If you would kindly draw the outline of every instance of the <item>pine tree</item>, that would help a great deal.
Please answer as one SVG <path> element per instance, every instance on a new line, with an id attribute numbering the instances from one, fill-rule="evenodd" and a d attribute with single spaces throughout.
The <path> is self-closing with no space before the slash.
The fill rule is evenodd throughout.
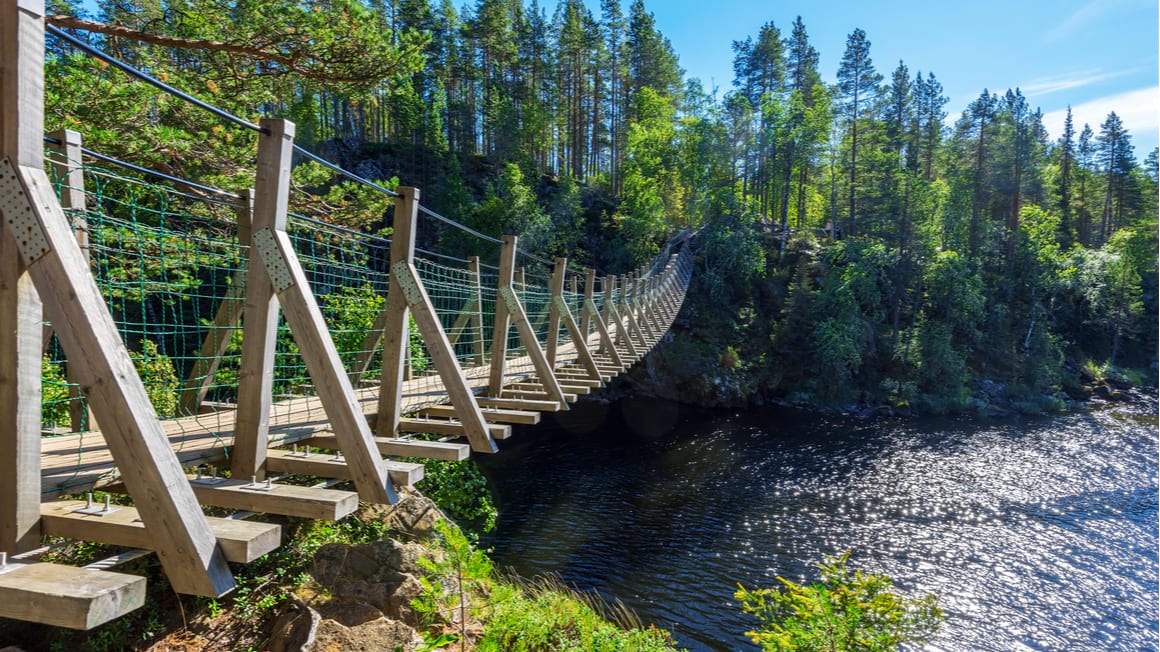
<path id="1" fill-rule="evenodd" d="M 1072 242 L 1071 203 L 1072 164 L 1075 156 L 1075 133 L 1071 105 L 1068 105 L 1064 126 L 1064 130 L 1059 142 L 1058 148 L 1060 160 L 1058 191 L 1059 195 L 1058 199 L 1061 218 L 1059 232 L 1059 243 L 1066 248 Z"/>
<path id="2" fill-rule="evenodd" d="M 1122 222 L 1126 191 L 1131 173 L 1135 165 L 1130 137 L 1119 116 L 1113 111 L 1107 117 L 1101 128 L 1099 139 L 1099 161 L 1105 174 L 1105 196 L 1100 228 L 1099 245 L 1107 242 L 1113 232 Z"/>
<path id="3" fill-rule="evenodd" d="M 869 53 L 870 44 L 863 29 L 857 29 L 848 36 L 846 49 L 837 75 L 839 92 L 845 100 L 842 107 L 847 117 L 850 131 L 849 201 L 847 234 L 852 236 L 857 234 L 856 221 L 856 201 L 858 158 L 858 121 L 877 97 L 881 78 L 876 72 Z"/>
<path id="4" fill-rule="evenodd" d="M 1079 212 L 1079 243 L 1085 246 L 1091 246 L 1090 217 L 1087 198 L 1087 181 L 1091 168 L 1095 147 L 1093 140 L 1094 134 L 1090 126 L 1085 123 L 1078 140 L 1077 157 L 1078 168 L 1077 172 L 1080 181 Z"/>

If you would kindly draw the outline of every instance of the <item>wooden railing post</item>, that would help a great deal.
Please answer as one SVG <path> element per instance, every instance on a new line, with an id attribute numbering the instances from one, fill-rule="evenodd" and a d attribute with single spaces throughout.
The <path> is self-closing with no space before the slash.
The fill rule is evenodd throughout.
<path id="1" fill-rule="evenodd" d="M 548 334 L 546 348 L 546 356 L 551 367 L 555 369 L 559 338 L 559 332 L 562 317 L 556 299 L 563 300 L 563 288 L 566 274 L 567 258 L 559 257 L 555 261 L 549 284 Z"/>
<path id="2" fill-rule="evenodd" d="M 516 253 L 519 239 L 515 236 L 503 236 L 497 286 L 495 317 L 493 323 L 492 344 L 490 356 L 490 368 L 488 390 L 488 396 L 499 397 L 503 389 L 507 352 L 507 337 L 511 322 L 511 315 L 506 306 L 502 295 L 505 289 L 513 289 Z"/>
<path id="3" fill-rule="evenodd" d="M 40 544 L 40 464 L 42 304 L 10 229 L 0 227 L 0 400 L 0 506 L 0 551 L 11 553 L 23 552 Z M 0 151 L 12 164 L 39 168 L 43 167 L 43 106 L 41 98 L 28 95 L 41 93 L 43 73 L 43 30 L 38 27 L 43 18 L 43 1 L 22 0 L 0 3 L 0 127 Z"/>
<path id="4" fill-rule="evenodd" d="M 383 364 L 376 429 L 380 436 L 397 437 L 401 415 L 401 402 L 410 345 L 410 322 L 413 318 L 457 416 L 474 451 L 492 453 L 498 450 L 489 432 L 483 415 L 469 387 L 462 369 L 414 264 L 415 243 L 420 195 L 419 188 L 401 187 L 395 208 L 391 249 L 390 281 L 383 323 Z"/>
<path id="5" fill-rule="evenodd" d="M 595 276 L 595 270 L 591 268 L 587 268 L 585 276 L 584 297 L 584 309 L 582 310 L 581 325 L 581 330 L 586 342 L 591 330 L 592 313 L 588 308 L 588 304 L 592 303 L 594 308 Z"/>
<path id="6" fill-rule="evenodd" d="M 60 198 L 62 208 L 73 211 L 72 223 L 74 235 L 86 260 L 90 261 L 89 240 L 89 230 L 85 213 L 86 201 L 82 160 L 83 155 L 81 133 L 66 129 L 60 129 L 48 135 L 57 141 L 48 145 L 57 155 L 51 162 L 55 176 L 63 181 Z M 98 429 L 81 395 L 74 373 L 66 361 L 66 378 L 69 384 L 69 403 L 70 427 L 72 432 Z M 43 347 L 46 351 L 54 330 L 52 326 L 45 326 Z"/>
<path id="7" fill-rule="evenodd" d="M 490 370 L 488 392 L 489 396 L 497 397 L 501 395 L 503 388 L 507 332 L 514 322 L 523 345 L 534 366 L 549 399 L 558 402 L 561 410 L 569 409 L 564 394 L 553 369 L 540 345 L 535 332 L 513 286 L 515 261 L 518 239 L 514 236 L 504 236 L 501 257 L 498 287 L 497 291 L 495 329 L 493 333 L 492 365 Z"/>

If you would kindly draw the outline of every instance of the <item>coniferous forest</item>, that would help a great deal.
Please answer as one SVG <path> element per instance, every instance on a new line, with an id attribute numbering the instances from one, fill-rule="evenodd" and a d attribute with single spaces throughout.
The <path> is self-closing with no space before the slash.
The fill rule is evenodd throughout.
<path id="1" fill-rule="evenodd" d="M 656 366 L 681 399 L 706 404 L 740 404 L 761 398 L 814 406 L 881 405 L 937 413 L 998 407 L 1032 412 L 1057 408 L 1094 380 L 1154 382 L 1157 368 L 1157 151 L 1141 158 L 1115 112 L 1099 124 L 1077 124 L 1069 117 L 1061 139 L 1049 139 L 1039 110 L 1017 89 L 984 89 L 959 116 L 950 116 L 939 78 L 920 61 L 875 61 L 871 37 L 853 24 L 832 86 L 801 19 L 777 14 L 765 25 L 737 25 L 732 85 L 716 93 L 685 77 L 676 53 L 643 1 L 602 0 L 598 15 L 579 0 L 563 0 L 550 12 L 536 0 L 348 0 L 302 3 L 285 0 L 99 0 L 94 4 L 51 0 L 50 22 L 204 100 L 245 117 L 286 117 L 297 123 L 297 142 L 370 178 L 422 187 L 424 204 L 488 234 L 517 233 L 524 248 L 617 274 L 645 261 L 677 228 L 699 228 L 697 272 L 679 335 Z M 48 128 L 77 128 L 91 148 L 179 176 L 238 191 L 252 183 L 255 142 L 232 126 L 49 39 Z M 316 215 L 355 228 L 375 230 L 386 227 L 385 206 L 361 204 L 361 191 L 308 164 L 295 169 L 295 181 L 313 194 Z M 426 235 L 454 250 L 453 233 Z"/>

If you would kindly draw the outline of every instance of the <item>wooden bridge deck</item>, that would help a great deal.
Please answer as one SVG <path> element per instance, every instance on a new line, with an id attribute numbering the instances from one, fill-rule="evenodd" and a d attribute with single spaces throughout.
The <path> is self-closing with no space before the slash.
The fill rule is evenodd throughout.
<path id="1" fill-rule="evenodd" d="M 75 494 L 117 483 L 120 475 L 102 434 L 98 430 L 42 438 L 41 458 L 42 480 L 42 498 L 46 500 L 64 495 Z M 225 461 L 227 449 L 233 445 L 235 411 L 227 408 L 219 411 L 163 421 L 163 427 L 182 466 L 187 467 Z M 330 430 L 331 426 L 319 397 L 301 397 L 273 403 L 270 415 L 270 447 L 281 447 L 307 440 Z M 413 379 L 404 383 L 402 401 L 404 412 L 413 413 L 427 407 L 445 403 L 449 396 L 437 374 Z M 504 387 L 532 379 L 536 374 L 528 355 L 506 361 Z M 379 387 L 375 386 L 356 390 L 357 400 L 365 416 L 373 420 L 378 410 Z M 476 366 L 463 370 L 470 386 L 477 394 L 487 389 L 489 367 Z M 563 366 L 576 357 L 575 344 L 568 342 L 561 345 L 558 356 Z M 430 419 L 433 432 L 440 435 L 438 426 L 458 423 L 449 419 Z M 599 345 L 599 336 L 594 334 L 589 342 L 593 350 Z M 419 430 L 413 424 L 407 430 Z"/>

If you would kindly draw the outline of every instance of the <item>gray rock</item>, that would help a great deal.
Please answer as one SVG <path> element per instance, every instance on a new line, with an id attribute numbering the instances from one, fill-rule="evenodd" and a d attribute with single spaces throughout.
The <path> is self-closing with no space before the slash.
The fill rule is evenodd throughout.
<path id="1" fill-rule="evenodd" d="M 389 617 L 413 625 L 418 625 L 418 619 L 410 604 L 422 589 L 416 577 L 422 572 L 417 562 L 419 558 L 430 554 L 424 547 L 416 543 L 402 543 L 391 539 L 357 545 L 325 544 L 316 554 L 311 571 L 314 578 L 336 598 L 360 600 L 374 606 Z"/>

